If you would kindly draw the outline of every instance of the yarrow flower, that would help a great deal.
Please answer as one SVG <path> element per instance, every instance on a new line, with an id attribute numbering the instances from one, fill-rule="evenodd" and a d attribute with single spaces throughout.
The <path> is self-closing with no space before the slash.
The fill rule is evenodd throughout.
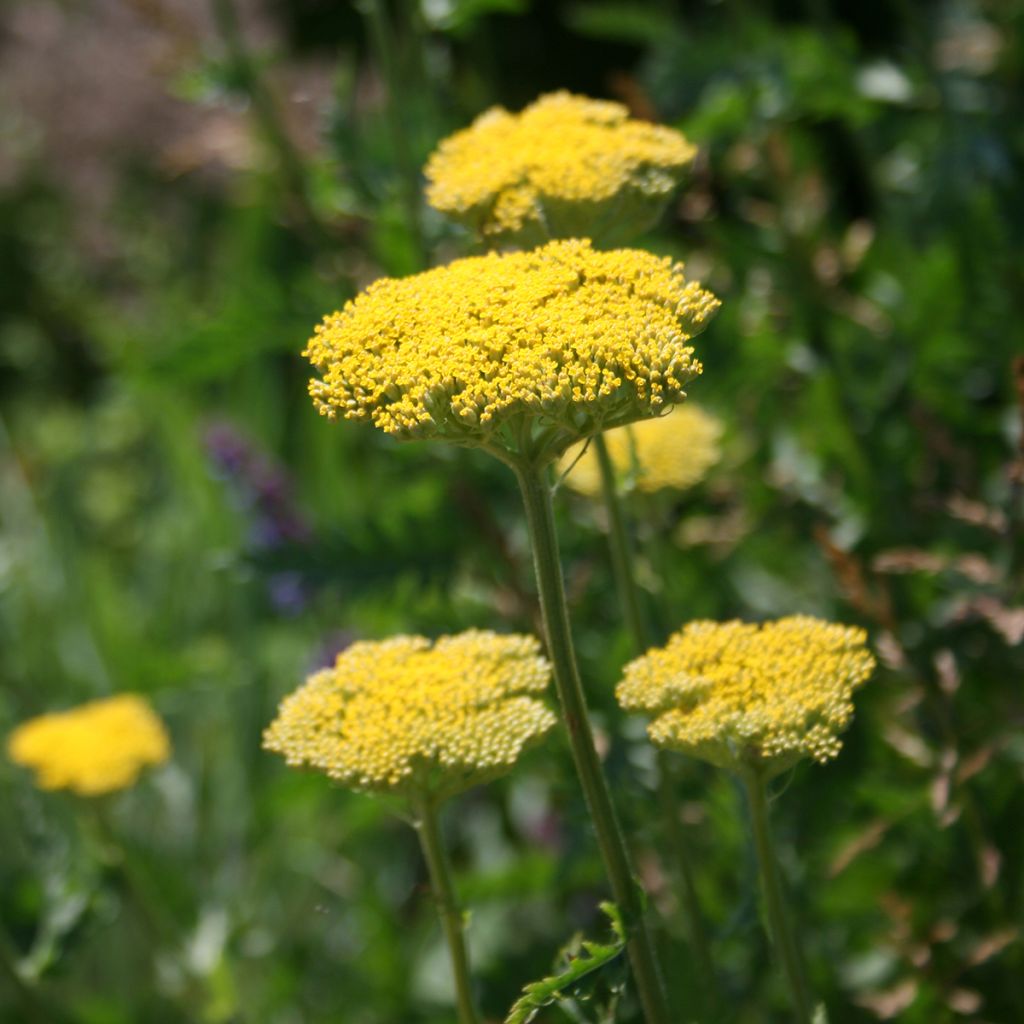
<path id="1" fill-rule="evenodd" d="M 162 763 L 170 757 L 170 742 L 162 721 L 145 700 L 138 696 L 126 694 L 87 703 L 71 710 L 45 714 L 24 722 L 8 738 L 8 755 L 13 762 L 35 770 L 37 785 L 43 789 L 67 789 L 84 796 L 97 796 L 129 787 L 135 783 L 144 767 Z"/>
<path id="2" fill-rule="evenodd" d="M 442 141 L 425 166 L 429 204 L 463 222 L 491 241 L 536 244 L 547 239 L 580 236 L 624 240 L 647 229 L 657 217 L 697 151 L 681 134 L 673 129 L 630 118 L 627 108 L 617 103 L 590 99 L 563 91 L 545 95 L 516 115 L 498 106 L 485 112 L 469 127 Z"/>
<path id="3" fill-rule="evenodd" d="M 620 480 L 629 479 L 638 491 L 651 493 L 664 489 L 683 490 L 697 483 L 720 458 L 720 441 L 723 430 L 721 420 L 687 401 L 665 415 L 607 432 L 605 440 L 615 473 Z M 559 468 L 566 473 L 565 483 L 581 494 L 593 498 L 601 494 L 601 471 L 594 448 L 581 445 L 570 448 L 562 457 Z"/>
<path id="4" fill-rule="evenodd" d="M 333 667 L 317 672 L 281 703 L 278 715 L 263 735 L 265 748 L 283 754 L 290 765 L 313 767 L 353 789 L 437 798 L 450 795 L 509 770 L 524 747 L 543 736 L 556 722 L 553 712 L 534 695 L 547 689 L 551 670 L 533 637 L 472 630 L 432 642 L 420 636 L 397 636 L 381 642 L 358 641 L 339 654 Z"/>
<path id="5" fill-rule="evenodd" d="M 685 397 L 684 385 L 702 370 L 688 341 L 720 305 L 715 296 L 683 278 L 683 266 L 638 250 L 596 251 L 587 240 L 564 240 L 530 251 L 468 258 L 406 278 L 379 280 L 320 325 L 304 352 L 322 376 L 310 382 L 311 395 L 322 414 L 372 422 L 399 439 L 436 438 L 487 448 L 505 459 L 543 463 L 559 455 L 570 444 L 594 432 L 653 416 Z"/>
<path id="6" fill-rule="evenodd" d="M 838 737 L 853 715 L 852 693 L 869 678 L 876 661 L 866 648 L 865 631 L 803 616 L 793 616 L 760 625 L 732 622 L 695 621 L 672 636 L 665 647 L 654 649 L 627 665 L 615 695 L 624 709 L 654 715 L 647 732 L 656 745 L 685 752 L 719 766 L 740 770 L 754 768 L 769 775 L 785 769 L 804 755 L 823 763 L 837 756 L 842 744 Z"/>

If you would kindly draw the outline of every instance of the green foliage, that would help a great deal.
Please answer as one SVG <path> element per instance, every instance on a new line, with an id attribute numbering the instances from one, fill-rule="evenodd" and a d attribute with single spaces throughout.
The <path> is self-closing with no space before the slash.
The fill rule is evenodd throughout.
<path id="1" fill-rule="evenodd" d="M 600 908 L 609 918 L 614 938 L 611 943 L 599 943 L 577 936 L 561 953 L 559 959 L 565 964 L 558 973 L 524 985 L 523 994 L 512 1007 L 505 1019 L 505 1024 L 528 1024 L 535 1019 L 540 1010 L 563 999 L 567 993 L 573 992 L 582 979 L 606 966 L 624 952 L 626 939 L 620 912 L 614 904 L 607 901 L 600 903 Z"/>
<path id="2" fill-rule="evenodd" d="M 115 690 L 144 691 L 169 723 L 175 758 L 111 806 L 108 825 L 139 866 L 132 882 L 100 856 L 73 802 L 37 790 L 0 755 L 0 1020 L 23 1021 L 34 998 L 48 1024 L 157 1024 L 230 1019 L 271 1024 L 451 1024 L 447 963 L 414 837 L 379 804 L 286 769 L 259 746 L 278 700 L 349 638 L 469 628 L 536 630 L 528 549 L 509 474 L 475 453 L 395 443 L 367 428 L 324 422 L 309 405 L 302 348 L 316 322 L 377 277 L 460 256 L 472 243 L 420 204 L 411 225 L 407 197 L 432 146 L 494 102 L 514 108 L 555 87 L 618 98 L 689 133 L 702 148 L 691 178 L 644 246 L 681 258 L 724 302 L 698 347 L 705 371 L 689 393 L 727 423 L 724 461 L 691 492 L 632 496 L 629 508 L 644 594 L 659 641 L 690 618 L 810 613 L 865 625 L 884 666 L 860 695 L 842 756 L 829 768 L 797 767 L 771 808 L 813 990 L 835 1024 L 1018 1020 L 1024 880 L 1021 409 L 1011 362 L 1024 351 L 1024 8 L 1021 3 L 817 4 L 514 2 L 387 3 L 398 73 L 397 126 L 364 15 L 350 3 L 239 4 L 248 63 L 190 5 L 11 2 L 0 17 L 0 745 L 19 720 Z M 467 795 L 449 824 L 452 853 L 484 1016 L 497 1020 L 607 892 L 565 746 L 556 739 L 533 753 L 512 778 Z M 690 953 L 643 723 L 620 713 L 611 694 L 631 650 L 614 597 L 602 513 L 563 487 L 555 497 L 581 672 L 607 748 L 606 765 L 653 909 L 674 1006 L 708 984 Z M 733 784 L 682 760 L 676 789 L 729 1024 L 784 1019 L 786 1002 L 760 928 L 751 849 Z M 290 162 L 254 102 L 252 72 L 271 98 L 296 159 Z M 640 1016 L 628 988 L 604 1018 L 631 1024 Z M 538 1021 L 586 1012 L 569 1000 L 539 1011 Z M 582 981 L 614 977 L 619 961 Z"/>

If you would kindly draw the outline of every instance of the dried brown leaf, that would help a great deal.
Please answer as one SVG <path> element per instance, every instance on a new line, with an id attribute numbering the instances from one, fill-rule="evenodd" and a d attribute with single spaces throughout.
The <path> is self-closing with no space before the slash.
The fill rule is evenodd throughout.
<path id="1" fill-rule="evenodd" d="M 937 675 L 940 689 L 948 695 L 953 695 L 960 687 L 960 677 L 956 659 L 952 651 L 946 647 L 936 653 L 933 662 Z"/>
<path id="2" fill-rule="evenodd" d="M 966 966 L 971 967 L 979 965 L 997 955 L 1013 943 L 1019 939 L 1020 929 L 1013 927 L 1006 927 L 981 938 L 968 953 L 966 960 Z"/>
<path id="3" fill-rule="evenodd" d="M 1000 534 L 1006 531 L 1007 525 L 1007 519 L 1003 511 L 962 495 L 958 494 L 949 498 L 946 504 L 947 511 L 955 518 L 967 523 L 989 529 Z"/>
<path id="4" fill-rule="evenodd" d="M 844 845 L 834 857 L 828 869 L 829 877 L 834 878 L 844 871 L 858 856 L 876 847 L 891 826 L 891 822 L 882 819 L 878 819 L 870 824 Z"/>
<path id="5" fill-rule="evenodd" d="M 957 988 L 947 994 L 947 1004 L 954 1012 L 965 1015 L 976 1013 L 983 1004 L 983 998 L 979 992 L 969 989 Z"/>
<path id="6" fill-rule="evenodd" d="M 994 753 L 994 747 L 990 745 L 980 748 L 968 757 L 961 759 L 956 775 L 957 782 L 962 783 L 979 774 L 989 763 Z"/>
<path id="7" fill-rule="evenodd" d="M 1002 856 L 999 850 L 991 844 L 986 844 L 981 853 L 981 862 L 980 866 L 981 882 L 986 889 L 991 888 L 998 880 L 1001 870 Z"/>
<path id="8" fill-rule="evenodd" d="M 883 732 L 884 739 L 896 752 L 919 767 L 931 767 L 935 761 L 935 755 L 920 736 L 916 735 L 894 723 L 890 723 Z"/>
<path id="9" fill-rule="evenodd" d="M 894 671 L 901 671 L 906 667 L 907 663 L 905 652 L 893 634 L 888 631 L 884 631 L 878 635 L 875 644 L 876 650 L 884 666 Z"/>
<path id="10" fill-rule="evenodd" d="M 939 555 L 918 549 L 908 548 L 900 548 L 881 552 L 872 560 L 872 567 L 876 572 L 892 574 L 903 574 L 917 572 L 937 573 L 946 568 L 949 563 L 947 559 Z"/>
<path id="11" fill-rule="evenodd" d="M 856 1000 L 859 1005 L 871 1011 L 880 1019 L 885 1020 L 894 1018 L 911 1006 L 917 997 L 918 985 L 914 979 L 907 979 L 888 989 L 861 994 Z"/>

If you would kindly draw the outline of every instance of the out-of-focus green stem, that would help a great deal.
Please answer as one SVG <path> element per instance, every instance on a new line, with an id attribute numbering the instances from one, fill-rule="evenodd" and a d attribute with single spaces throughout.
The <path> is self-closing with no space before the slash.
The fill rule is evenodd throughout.
<path id="1" fill-rule="evenodd" d="M 690 941 L 704 984 L 700 989 L 706 1008 L 718 1004 L 718 983 L 709 939 L 704 924 L 704 915 L 700 904 L 693 864 L 673 784 L 674 774 L 671 754 L 659 749 L 657 753 L 658 791 L 662 819 L 668 832 L 669 841 L 681 881 L 682 898 L 684 903 Z"/>
<path id="2" fill-rule="evenodd" d="M 449 950 L 455 984 L 456 1000 L 459 1024 L 481 1024 L 473 997 L 470 971 L 464 936 L 463 918 L 452 881 L 449 861 L 440 833 L 437 806 L 428 799 L 418 805 L 415 826 L 428 867 L 432 887 Z"/>
<path id="3" fill-rule="evenodd" d="M 635 654 L 642 654 L 649 644 L 649 636 L 641 605 L 641 600 L 633 569 L 633 554 L 618 493 L 615 472 L 604 436 L 599 432 L 592 440 L 599 465 L 603 499 L 609 521 L 609 540 L 614 576 L 621 606 L 633 643 Z"/>
<path id="4" fill-rule="evenodd" d="M 27 1022 L 31 1024 L 54 1024 L 55 1019 L 38 994 L 26 981 L 19 970 L 15 954 L 5 934 L 0 934 L 0 978 L 5 979 L 15 994 Z"/>
<path id="5" fill-rule="evenodd" d="M 307 176 L 303 162 L 282 122 L 272 95 L 266 86 L 248 49 L 233 0 L 211 0 L 215 24 L 236 76 L 249 98 L 254 116 L 267 146 L 274 155 L 286 188 L 297 206 L 307 228 L 317 242 L 323 245 L 329 241 L 328 233 L 317 213 L 310 197 Z"/>
<path id="6" fill-rule="evenodd" d="M 97 857 L 104 866 L 117 875 L 127 897 L 136 910 L 154 948 L 180 941 L 177 924 L 154 891 L 145 871 L 128 845 L 120 841 L 110 820 L 110 803 L 102 798 L 92 798 L 80 818 L 80 824 L 93 843 Z M 191 1015 L 201 1015 L 211 995 L 203 981 L 189 974 L 181 997 L 186 1009 Z M 234 1005 L 230 1019 L 233 1024 L 240 1024 L 244 1019 L 241 1008 Z"/>
<path id="7" fill-rule="evenodd" d="M 626 926 L 627 947 L 639 998 L 648 1024 L 677 1024 L 680 1018 L 670 1016 L 653 940 L 645 922 L 643 893 L 631 867 L 627 850 L 595 744 L 577 665 L 571 634 L 546 467 L 518 464 L 515 468 L 525 508 L 533 550 L 537 582 L 549 656 L 576 769 L 589 808 L 612 891 Z"/>
<path id="8" fill-rule="evenodd" d="M 765 780 L 762 773 L 751 767 L 742 776 L 750 811 L 752 828 L 760 870 L 766 914 L 773 943 L 791 991 L 795 1013 L 795 1020 L 802 1024 L 810 1024 L 812 1017 L 812 1003 L 808 988 L 802 959 L 789 919 L 770 829 Z"/>
<path id="9" fill-rule="evenodd" d="M 599 464 L 602 492 L 609 523 L 609 543 L 614 576 L 622 610 L 629 630 L 635 655 L 641 655 L 649 646 L 650 634 L 633 568 L 633 552 L 613 465 L 604 436 L 600 433 L 592 439 Z M 694 872 L 687 841 L 679 815 L 672 783 L 673 773 L 670 755 L 659 749 L 657 756 L 659 802 L 681 882 L 682 896 L 686 908 L 691 944 L 699 962 L 700 971 L 707 984 L 708 1001 L 713 1002 L 716 989 L 714 967 L 695 882 Z"/>
<path id="10" fill-rule="evenodd" d="M 358 7 L 364 14 L 373 46 L 387 90 L 386 117 L 401 178 L 401 191 L 405 214 L 420 266 L 426 266 L 426 248 L 423 235 L 420 202 L 420 184 L 419 169 L 415 162 L 409 145 L 408 130 L 403 120 L 404 92 L 395 53 L 393 25 L 390 20 L 383 0 L 359 0 Z"/>

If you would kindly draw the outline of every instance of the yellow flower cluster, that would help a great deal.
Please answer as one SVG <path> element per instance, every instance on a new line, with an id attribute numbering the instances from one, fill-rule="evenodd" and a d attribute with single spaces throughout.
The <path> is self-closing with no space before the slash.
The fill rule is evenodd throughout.
<path id="1" fill-rule="evenodd" d="M 668 488 L 683 490 L 697 483 L 720 458 L 721 420 L 687 401 L 673 408 L 665 415 L 607 432 L 605 440 L 616 475 L 620 479 L 630 479 L 637 490 L 649 493 Z M 581 444 L 568 450 L 561 459 L 560 470 L 567 473 L 565 483 L 584 496 L 597 497 L 601 492 L 600 465 L 594 449 Z"/>
<path id="2" fill-rule="evenodd" d="M 546 461 L 594 431 L 649 417 L 684 397 L 683 386 L 701 370 L 688 341 L 718 307 L 718 299 L 695 283 L 685 282 L 682 266 L 639 250 L 596 251 L 587 240 L 564 240 L 529 251 L 468 258 L 403 279 L 381 279 L 318 326 L 304 353 L 322 374 L 309 385 L 315 404 L 324 415 L 371 421 L 379 428 L 402 439 L 438 437 L 469 446 L 484 446 L 508 456 Z"/>
<path id="3" fill-rule="evenodd" d="M 8 753 L 11 761 L 35 770 L 37 784 L 44 789 L 68 789 L 82 796 L 96 796 L 132 786 L 145 766 L 163 763 L 170 755 L 170 742 L 162 722 L 146 701 L 136 695 L 121 695 L 91 702 L 67 711 L 47 714 L 26 721 L 11 734 L 8 743 Z"/>
<path id="4" fill-rule="evenodd" d="M 531 244 L 547 239 L 581 235 L 603 238 L 606 233 L 628 237 L 645 229 L 656 217 L 697 151 L 678 131 L 630 118 L 627 108 L 617 103 L 599 101 L 563 92 L 544 95 L 517 115 L 496 106 L 482 115 L 468 128 L 444 139 L 425 167 L 428 201 L 433 207 L 458 218 L 489 239 Z"/>
<path id="5" fill-rule="evenodd" d="M 277 717 L 264 734 L 264 747 L 284 755 L 289 765 L 314 767 L 353 789 L 444 797 L 504 772 L 514 763 L 524 746 L 544 735 L 556 722 L 554 714 L 535 696 L 549 684 L 550 668 L 534 638 L 473 630 L 432 642 L 419 636 L 399 636 L 380 642 L 357 642 L 338 655 L 334 666 L 316 673 L 282 703 Z"/>
<path id="6" fill-rule="evenodd" d="M 624 709 L 647 712 L 655 716 L 647 732 L 656 745 L 686 752 L 720 766 L 741 769 L 752 766 L 771 773 L 784 769 L 804 755 L 822 763 L 835 757 L 842 746 L 837 734 L 846 727 L 853 714 L 852 693 L 869 678 L 875 664 L 861 629 L 824 622 L 808 616 L 793 616 L 758 625 L 739 622 L 694 621 L 672 636 L 665 648 L 654 649 L 627 665 L 616 695 Z"/>

